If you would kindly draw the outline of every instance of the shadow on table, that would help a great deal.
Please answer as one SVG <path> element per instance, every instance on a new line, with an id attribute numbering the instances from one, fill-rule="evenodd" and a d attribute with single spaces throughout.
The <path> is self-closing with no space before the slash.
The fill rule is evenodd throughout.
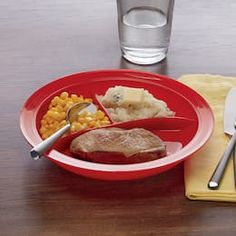
<path id="1" fill-rule="evenodd" d="M 56 166 L 47 160 L 39 160 L 32 171 L 27 173 L 27 177 L 24 178 L 24 186 L 32 186 L 32 188 L 25 189 L 25 194 L 28 195 L 27 198 L 41 200 L 43 201 L 67 198 L 76 199 L 83 199 L 87 201 L 92 200 L 107 201 L 108 199 L 116 201 L 117 200 L 136 200 L 145 198 L 147 199 L 155 197 L 156 198 L 172 198 L 176 196 L 184 196 L 183 166 L 181 164 L 163 173 L 142 179 L 126 181 L 107 181 L 91 179 L 74 174 L 64 170 Z"/>
<path id="2" fill-rule="evenodd" d="M 120 64 L 120 68 L 123 69 L 128 69 L 139 70 L 154 73 L 165 75 L 168 75 L 168 60 L 167 58 L 160 62 L 156 64 L 152 65 L 143 66 L 141 65 L 137 65 L 129 62 L 122 57 L 121 56 Z"/>
<path id="3" fill-rule="evenodd" d="M 180 192 L 184 192 L 184 184 L 182 166 L 179 166 L 161 174 L 143 179 L 126 181 L 107 181 L 93 180 L 85 178 L 80 178 L 80 182 L 77 186 L 75 181 L 72 191 L 76 185 L 76 192 L 82 197 L 93 199 L 93 198 L 106 200 L 109 199 L 130 200 L 128 199 L 134 200 L 146 198 L 145 199 L 156 197 L 166 197 L 170 198 L 176 195 L 181 195 Z"/>

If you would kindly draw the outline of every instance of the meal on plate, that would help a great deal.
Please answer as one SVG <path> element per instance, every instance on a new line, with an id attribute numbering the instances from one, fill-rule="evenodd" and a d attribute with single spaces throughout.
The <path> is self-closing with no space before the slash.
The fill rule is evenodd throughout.
<path id="1" fill-rule="evenodd" d="M 151 132 L 142 128 L 136 128 L 127 130 L 118 128 L 100 128 L 98 129 L 94 129 L 82 134 L 76 138 L 71 142 L 70 151 L 81 158 L 90 161 L 104 163 L 121 164 L 136 163 L 154 160 L 162 157 L 166 156 L 166 147 L 162 140 Z"/>
<path id="2" fill-rule="evenodd" d="M 66 113 L 69 108 L 73 105 L 77 103 L 84 102 L 92 102 L 92 99 L 88 98 L 83 98 L 83 96 L 74 94 L 69 95 L 67 92 L 62 92 L 59 96 L 55 96 L 50 102 L 48 109 L 41 120 L 40 133 L 43 139 L 47 138 L 54 133 L 59 129 L 66 125 Z M 77 121 L 73 122 L 71 126 L 71 132 L 74 132 L 89 128 L 92 128 L 104 126 L 110 124 L 109 118 L 104 114 L 104 112 L 98 109 L 97 113 L 92 114 L 86 111 L 79 115 Z"/>
<path id="3" fill-rule="evenodd" d="M 73 132 L 90 129 L 76 138 L 71 142 L 70 151 L 72 154 L 89 161 L 101 163 L 123 164 L 136 163 L 154 160 L 163 157 L 167 155 L 165 143 L 160 138 L 149 131 L 142 128 L 124 129 L 112 127 L 104 127 L 110 124 L 110 120 L 103 111 L 98 109 L 96 113 L 89 113 L 88 111 L 78 114 L 78 119 L 71 124 L 71 132 Z M 122 86 L 116 86 L 108 89 L 103 96 L 98 96 L 98 101 L 103 105 L 113 122 L 119 122 L 146 118 L 174 116 L 174 112 L 172 112 L 165 102 L 156 98 L 148 91 L 142 88 L 134 88 Z M 86 102 L 93 102 L 91 98 L 85 98 L 81 95 L 71 94 L 67 92 L 62 92 L 59 96 L 55 96 L 50 102 L 48 109 L 41 120 L 40 133 L 44 140 L 66 124 L 66 113 L 70 107 L 77 103 Z"/>
<path id="4" fill-rule="evenodd" d="M 131 120 L 147 118 L 158 117 L 174 116 L 174 112 L 170 110 L 165 102 L 156 98 L 148 91 L 142 88 L 134 88 L 122 86 L 117 86 L 109 88 L 106 92 L 104 96 L 98 96 L 98 99 L 106 109 L 111 118 L 115 122 L 119 122 Z"/>

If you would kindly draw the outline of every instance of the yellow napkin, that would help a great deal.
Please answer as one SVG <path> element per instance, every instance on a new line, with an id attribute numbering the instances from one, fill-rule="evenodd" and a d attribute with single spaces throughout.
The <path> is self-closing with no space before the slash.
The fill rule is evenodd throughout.
<path id="1" fill-rule="evenodd" d="M 228 136 L 224 134 L 223 125 L 224 103 L 227 94 L 231 87 L 236 87 L 236 77 L 227 77 L 204 74 L 195 74 L 193 75 L 185 75 L 180 78 L 179 81 L 191 87 L 205 98 L 211 107 L 213 111 L 215 119 L 215 128 L 212 136 L 206 145 L 192 157 L 185 161 L 184 165 L 185 187 L 185 193 L 188 198 L 194 200 L 223 201 L 236 202 L 236 191 L 234 185 L 233 162 L 231 158 L 220 186 L 219 190 L 212 190 L 208 189 L 207 184 L 218 162 L 226 147 L 229 140 Z"/>

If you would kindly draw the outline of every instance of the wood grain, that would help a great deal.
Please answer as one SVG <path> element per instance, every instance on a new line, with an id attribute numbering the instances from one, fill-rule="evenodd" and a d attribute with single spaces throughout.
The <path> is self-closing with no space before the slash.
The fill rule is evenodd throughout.
<path id="1" fill-rule="evenodd" d="M 1 76 L 0 83 L 1 125 L 0 148 L 0 235 L 128 235 L 236 235 L 236 206 L 230 203 L 196 202 L 188 200 L 184 197 L 183 166 L 180 165 L 165 173 L 142 180 L 119 182 L 107 182 L 88 179 L 66 172 L 43 158 L 39 161 L 32 161 L 29 156 L 30 147 L 23 138 L 19 128 L 19 115 L 21 107 L 28 96 L 41 86 L 59 77 L 81 71 L 109 68 L 128 68 L 165 74 L 175 78 L 188 73 L 210 73 L 236 76 L 235 56 L 236 52 L 236 1 L 230 0 L 194 1 L 180 0 L 176 1 L 171 42 L 167 59 L 157 65 L 149 66 L 138 66 L 127 62 L 121 58 L 117 31 L 116 1 L 104 0 L 89 0 L 85 1 L 71 0 L 32 1 L 22 0 L 0 1 L 0 66 Z"/>

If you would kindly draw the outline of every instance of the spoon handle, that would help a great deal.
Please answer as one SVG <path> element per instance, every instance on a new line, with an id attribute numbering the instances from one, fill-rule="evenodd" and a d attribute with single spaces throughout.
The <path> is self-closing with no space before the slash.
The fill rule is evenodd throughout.
<path id="1" fill-rule="evenodd" d="M 69 123 L 57 131 L 52 135 L 51 136 L 40 143 L 33 148 L 31 149 L 30 153 L 31 157 L 35 160 L 39 159 L 41 155 L 49 149 L 58 139 L 59 138 L 70 129 L 70 125 Z"/>

